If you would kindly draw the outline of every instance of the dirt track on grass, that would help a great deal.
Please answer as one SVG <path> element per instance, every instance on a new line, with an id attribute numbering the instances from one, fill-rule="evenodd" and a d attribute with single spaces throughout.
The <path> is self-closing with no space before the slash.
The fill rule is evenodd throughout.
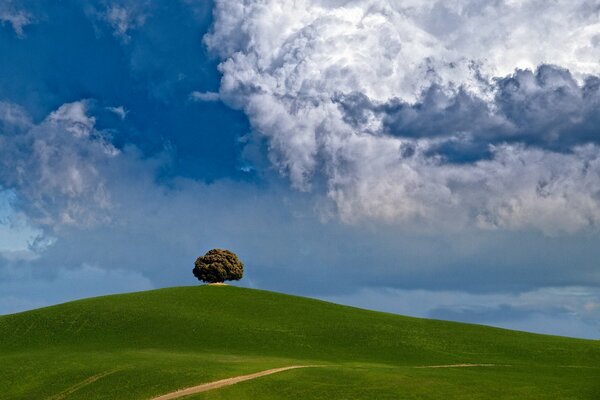
<path id="1" fill-rule="evenodd" d="M 123 368 L 103 372 L 92 376 L 76 384 L 71 386 L 63 391 L 55 395 L 48 398 L 47 400 L 62 400 L 84 387 L 93 383 L 100 379 L 119 371 Z"/>
<path id="2" fill-rule="evenodd" d="M 421 366 L 413 367 L 416 368 L 455 368 L 474 367 L 487 367 L 502 366 L 506 366 L 508 365 L 487 364 L 451 364 L 447 365 L 439 365 Z"/>
<path id="3" fill-rule="evenodd" d="M 296 366 L 291 366 L 271 369 L 251 374 L 234 377 L 220 380 L 195 386 L 183 389 L 153 398 L 152 400 L 166 400 L 175 399 L 193 394 L 204 392 L 210 390 L 215 389 L 264 376 L 273 374 L 293 369 L 315 367 L 310 365 L 298 365 Z"/>
<path id="4" fill-rule="evenodd" d="M 241 382 L 293 369 L 303 368 L 320 367 L 317 365 L 298 365 L 296 366 L 291 366 L 271 369 L 251 374 L 228 378 L 191 387 L 183 389 L 156 397 L 150 400 L 170 400 L 219 388 L 232 385 Z M 477 367 L 485 367 L 502 366 L 495 364 L 449 364 L 447 365 L 440 365 L 418 366 L 413 368 L 454 368 Z"/>

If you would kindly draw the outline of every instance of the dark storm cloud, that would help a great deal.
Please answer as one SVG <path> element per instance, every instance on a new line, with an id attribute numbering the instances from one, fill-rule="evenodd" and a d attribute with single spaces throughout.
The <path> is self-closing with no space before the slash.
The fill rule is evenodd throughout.
<path id="1" fill-rule="evenodd" d="M 509 76 L 494 79 L 487 89 L 492 96 L 490 101 L 464 89 L 451 90 L 434 84 L 424 91 L 416 104 L 410 104 L 396 99 L 384 104 L 377 104 L 361 93 L 339 96 L 335 99 L 344 113 L 345 121 L 358 128 L 364 128 L 372 114 L 382 117 L 384 133 L 400 137 L 438 139 L 429 152 L 444 155 L 449 161 L 468 162 L 489 157 L 489 146 L 501 143 L 520 143 L 557 152 L 569 151 L 573 146 L 589 143 L 600 143 L 600 78 L 590 75 L 580 85 L 568 70 L 554 65 L 541 65 L 535 71 L 519 69 Z"/>
<path id="2" fill-rule="evenodd" d="M 593 76 L 587 78 L 580 86 L 568 70 L 556 66 L 542 65 L 534 72 L 527 70 L 520 70 L 511 76 L 497 80 L 497 93 L 495 97 L 495 105 L 515 129 L 511 139 L 555 150 L 559 150 L 583 143 L 598 143 L 600 139 L 600 78 Z"/>

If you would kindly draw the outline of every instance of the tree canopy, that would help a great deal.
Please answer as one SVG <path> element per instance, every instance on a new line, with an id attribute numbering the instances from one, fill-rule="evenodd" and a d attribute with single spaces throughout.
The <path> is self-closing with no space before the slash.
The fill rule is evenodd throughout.
<path id="1" fill-rule="evenodd" d="M 226 249 L 211 249 L 204 255 L 197 258 L 193 272 L 194 276 L 199 280 L 209 283 L 221 283 L 225 281 L 236 280 L 240 280 L 243 276 L 243 264 L 238 258 L 236 254 Z"/>

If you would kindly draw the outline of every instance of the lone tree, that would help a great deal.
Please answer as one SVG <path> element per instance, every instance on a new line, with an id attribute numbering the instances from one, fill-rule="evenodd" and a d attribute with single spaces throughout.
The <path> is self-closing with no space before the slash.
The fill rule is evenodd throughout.
<path id="1" fill-rule="evenodd" d="M 199 280 L 209 283 L 222 283 L 227 280 L 240 280 L 243 275 L 243 264 L 233 252 L 223 249 L 212 249 L 203 256 L 197 258 L 193 272 L 194 276 Z"/>

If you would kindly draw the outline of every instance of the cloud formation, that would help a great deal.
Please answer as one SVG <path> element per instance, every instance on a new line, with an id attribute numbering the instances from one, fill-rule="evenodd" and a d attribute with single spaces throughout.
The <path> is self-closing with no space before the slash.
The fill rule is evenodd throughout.
<path id="1" fill-rule="evenodd" d="M 31 24 L 33 22 L 33 18 L 30 13 L 20 7 L 16 7 L 14 0 L 4 0 L 0 5 L 0 23 L 5 24 L 10 24 L 18 38 L 24 38 L 24 27 Z"/>
<path id="2" fill-rule="evenodd" d="M 218 101 L 220 100 L 219 95 L 218 93 L 214 92 L 205 92 L 193 91 L 190 95 L 190 99 L 196 101 L 213 102 Z"/>
<path id="3" fill-rule="evenodd" d="M 92 1 L 88 6 L 87 13 L 93 16 L 100 21 L 109 25 L 114 36 L 126 44 L 130 41 L 132 31 L 143 26 L 149 14 L 150 3 L 146 1 L 136 1 L 123 0 L 119 1 L 102 1 L 99 8 Z"/>
<path id="4" fill-rule="evenodd" d="M 0 125 L 3 129 L 0 139 L 0 184 L 18 192 L 19 206 L 34 223 L 54 230 L 63 225 L 73 225 L 88 226 L 100 223 L 110 218 L 109 210 L 112 206 L 110 195 L 106 188 L 106 177 L 102 170 L 107 168 L 107 162 L 119 154 L 118 150 L 111 144 L 106 132 L 95 129 L 95 118 L 87 114 L 92 102 L 85 100 L 71 103 L 66 103 L 50 114 L 39 124 L 33 124 L 23 110 L 17 106 L 6 103 L 0 103 Z"/>
<path id="5" fill-rule="evenodd" d="M 383 103 L 372 102 L 366 95 L 359 93 L 341 94 L 336 99 L 344 113 L 345 121 L 357 130 L 369 131 L 369 121 L 376 120 L 380 122 L 381 131 L 389 135 L 407 138 L 423 138 L 436 139 L 438 154 L 460 161 L 473 161 L 468 157 L 484 157 L 490 144 L 521 143 L 559 152 L 567 150 L 572 146 L 599 142 L 598 126 L 600 122 L 597 110 L 600 106 L 600 78 L 590 75 L 580 85 L 569 71 L 553 65 L 542 65 L 534 71 L 517 69 L 514 74 L 493 80 L 485 90 L 494 96 L 485 100 L 462 87 L 452 90 L 434 84 L 422 93 L 418 102 L 410 103 L 396 99 Z"/>
<path id="6" fill-rule="evenodd" d="M 195 283 L 190 271 L 194 258 L 213 247 L 234 248 L 248 267 L 244 285 L 304 295 L 325 297 L 354 305 L 421 316 L 440 316 L 530 330 L 598 337 L 598 233 L 584 230 L 598 223 L 598 142 L 596 133 L 598 100 L 598 10 L 594 2 L 478 1 L 218 1 L 211 21 L 212 2 L 192 0 L 66 0 L 59 2 L 1 2 L 0 15 L 25 13 L 36 26 L 14 25 L 5 17 L 0 42 L 4 62 L 0 65 L 0 314 L 92 295 Z M 211 23 L 212 31 L 205 40 L 214 56 L 207 54 L 201 39 Z"/>
<path id="7" fill-rule="evenodd" d="M 222 59 L 220 99 L 246 112 L 257 135 L 267 139 L 271 163 L 300 190 L 323 190 L 334 205 L 334 213 L 349 222 L 372 219 L 395 223 L 412 221 L 442 223 L 453 226 L 473 225 L 487 228 L 540 229 L 546 232 L 574 231 L 595 226 L 600 222 L 600 157 L 598 123 L 599 86 L 598 7 L 589 1 L 541 3 L 535 0 L 521 1 L 392 2 L 385 0 L 360 0 L 342 3 L 318 0 L 266 2 L 217 0 L 213 30 L 204 40 L 208 47 Z"/>

